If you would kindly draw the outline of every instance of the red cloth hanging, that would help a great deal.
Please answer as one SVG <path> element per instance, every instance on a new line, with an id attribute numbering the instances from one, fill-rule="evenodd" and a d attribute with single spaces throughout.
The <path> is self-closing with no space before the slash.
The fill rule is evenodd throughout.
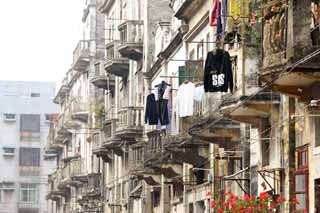
<path id="1" fill-rule="evenodd" d="M 213 6 L 209 13 L 209 21 L 210 26 L 216 26 L 217 24 L 217 20 L 219 5 L 219 0 L 213 0 Z"/>

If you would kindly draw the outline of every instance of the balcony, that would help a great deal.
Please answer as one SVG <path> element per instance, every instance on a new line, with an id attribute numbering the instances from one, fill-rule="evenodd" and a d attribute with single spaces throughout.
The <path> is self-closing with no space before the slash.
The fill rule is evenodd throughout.
<path id="1" fill-rule="evenodd" d="M 44 160 L 50 160 L 55 158 L 59 155 L 58 154 L 57 150 L 49 148 L 50 149 L 45 149 L 44 152 L 45 152 L 43 158 L 44 156 Z"/>
<path id="2" fill-rule="evenodd" d="M 66 195 L 67 193 L 65 188 L 64 187 L 60 187 L 62 186 L 61 184 L 63 179 L 61 170 L 59 168 L 53 175 L 52 173 L 51 179 L 50 177 L 49 182 L 51 182 L 51 190 L 50 190 L 52 198 L 53 197 L 62 197 Z"/>
<path id="3" fill-rule="evenodd" d="M 82 185 L 80 184 L 85 183 L 88 181 L 87 178 L 87 172 L 85 169 L 85 159 L 77 158 L 76 159 L 72 159 L 70 162 L 70 175 L 73 182 L 74 180 L 77 184 L 75 185 Z"/>
<path id="4" fill-rule="evenodd" d="M 131 152 L 129 152 L 129 164 L 130 174 L 140 175 L 143 174 L 144 168 L 143 159 L 144 161 L 144 144 L 142 143 L 138 143 L 131 146 Z"/>
<path id="5" fill-rule="evenodd" d="M 90 49 L 89 45 L 89 41 L 83 40 L 81 40 L 77 45 L 73 53 L 73 64 L 72 68 L 77 71 L 82 72 L 86 71 L 86 69 L 89 64 Z"/>
<path id="6" fill-rule="evenodd" d="M 85 123 L 89 122 L 88 121 L 89 115 L 89 101 L 84 97 L 73 97 L 71 101 L 71 119 Z"/>
<path id="7" fill-rule="evenodd" d="M 195 165 L 206 160 L 206 158 L 198 153 L 198 146 L 185 146 L 181 147 L 181 143 L 184 142 L 182 138 L 172 136 L 168 136 L 165 131 L 156 130 L 148 133 L 148 142 L 145 146 L 144 153 L 144 165 L 145 169 L 152 169 L 157 172 L 159 172 L 168 178 L 171 178 L 182 174 L 182 167 L 183 163 L 187 163 Z M 191 145 L 190 141 L 188 145 Z"/>
<path id="8" fill-rule="evenodd" d="M 235 121 L 252 124 L 258 128 L 260 123 L 261 118 L 268 117 L 272 114 L 272 109 L 276 109 L 276 108 L 280 103 L 280 95 L 276 93 L 272 93 L 271 91 L 264 91 L 259 93 L 249 100 L 247 100 L 249 96 L 242 96 L 234 98 L 230 98 L 223 101 L 220 110 L 225 116 Z M 241 103 L 245 100 L 245 103 Z"/>
<path id="9" fill-rule="evenodd" d="M 104 66 L 102 62 L 100 62 L 96 64 L 95 74 L 94 78 L 90 82 L 98 88 L 107 90 L 114 91 L 115 87 L 115 77 L 105 72 Z"/>
<path id="10" fill-rule="evenodd" d="M 199 9 L 204 2 L 205 1 L 199 0 L 183 0 L 183 1 L 176 13 L 175 16 L 176 17 L 179 19 L 187 21 L 190 20 Z"/>
<path id="11" fill-rule="evenodd" d="M 105 14 L 106 13 L 110 10 L 115 1 L 116 0 L 105 0 L 103 1 L 102 2 L 100 6 L 99 4 L 99 10 L 100 12 Z"/>
<path id="12" fill-rule="evenodd" d="M 95 133 L 93 136 L 93 145 L 92 150 L 93 154 L 97 156 L 102 158 L 104 162 L 111 162 L 112 158 L 111 154 L 109 150 L 110 149 L 105 148 L 103 145 L 105 138 L 105 133 L 102 129 L 99 133 Z"/>
<path id="13" fill-rule="evenodd" d="M 103 138 L 102 139 L 103 143 L 103 147 L 108 151 L 108 155 L 114 153 L 118 155 L 122 155 L 122 149 L 121 142 L 122 142 L 121 138 L 116 135 L 117 124 L 117 120 L 115 119 L 109 119 L 111 120 L 107 120 L 104 126 L 103 131 L 103 135 L 102 133 Z"/>
<path id="14" fill-rule="evenodd" d="M 47 138 L 48 144 L 48 148 L 53 150 L 58 151 L 62 150 L 64 147 L 62 143 L 63 142 L 57 141 L 55 140 L 56 134 L 55 129 L 54 131 L 53 125 L 52 125 L 49 130 L 49 133 Z"/>
<path id="15" fill-rule="evenodd" d="M 66 77 L 63 81 L 61 86 L 53 101 L 56 104 L 62 104 L 64 102 L 68 92 L 69 92 L 69 88 L 67 80 L 67 79 Z"/>
<path id="16" fill-rule="evenodd" d="M 59 120 L 54 123 L 54 129 L 56 132 L 56 139 L 57 141 L 61 141 L 65 143 L 65 142 L 70 140 L 72 136 L 72 133 L 65 127 L 64 116 L 60 116 Z"/>
<path id="17" fill-rule="evenodd" d="M 264 8 L 263 37 L 263 52 L 262 67 L 260 75 L 261 81 L 272 84 L 272 89 L 281 93 L 296 97 L 302 101 L 309 101 L 312 96 L 317 95 L 312 92 L 314 84 L 320 81 L 320 66 L 319 62 L 320 54 L 314 54 L 313 57 L 309 57 L 318 50 L 319 46 L 318 25 L 314 22 L 315 27 L 311 29 L 312 24 L 311 1 L 289 1 L 277 0 L 270 2 L 264 1 L 263 8 Z"/>
<path id="18" fill-rule="evenodd" d="M 119 44 L 118 50 L 122 56 L 129 59 L 138 61 L 142 58 L 143 54 L 143 21 L 136 21 L 130 20 L 132 21 L 126 21 L 120 25 L 119 26 L 118 28 L 120 32 L 120 46 Z"/>
<path id="19" fill-rule="evenodd" d="M 101 174 L 95 174 L 91 173 L 93 174 L 88 174 L 88 181 L 87 192 L 87 196 L 91 197 L 92 198 L 97 198 L 101 196 L 101 183 L 100 185 L 101 178 Z"/>
<path id="20" fill-rule="evenodd" d="M 143 107 L 124 107 L 118 111 L 118 121 L 116 131 L 116 136 L 121 138 L 128 139 L 133 139 L 136 137 L 141 137 L 143 133 L 143 122 L 144 120 Z"/>
<path id="21" fill-rule="evenodd" d="M 107 72 L 116 76 L 123 77 L 124 77 L 128 76 L 129 72 L 129 60 L 126 58 L 121 57 L 119 50 L 120 42 L 118 41 L 112 41 L 106 45 L 106 61 L 104 67 Z"/>

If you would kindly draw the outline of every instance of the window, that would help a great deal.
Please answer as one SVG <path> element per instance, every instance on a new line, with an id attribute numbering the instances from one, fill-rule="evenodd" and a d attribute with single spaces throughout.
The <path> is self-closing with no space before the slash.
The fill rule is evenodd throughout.
<path id="1" fill-rule="evenodd" d="M 271 128 L 270 122 L 268 118 L 266 118 L 262 120 L 262 124 L 261 143 L 262 162 L 262 166 L 266 166 L 269 165 L 270 161 L 270 126 Z"/>
<path id="2" fill-rule="evenodd" d="M 197 46 L 197 56 L 198 60 L 203 60 L 204 48 L 203 49 L 204 43 L 203 45 L 204 41 L 205 40 L 201 40 L 199 44 Z"/>
<path id="3" fill-rule="evenodd" d="M 3 155 L 6 156 L 14 156 L 15 150 L 15 148 L 9 147 L 3 147 Z"/>
<path id="4" fill-rule="evenodd" d="M 27 148 L 21 147 L 20 150 L 20 156 L 19 165 L 22 166 L 39 167 L 40 165 L 40 148 Z"/>
<path id="5" fill-rule="evenodd" d="M 307 149 L 301 149 L 303 150 L 299 150 L 297 154 L 298 169 L 304 169 L 308 167 L 308 156 Z"/>
<path id="6" fill-rule="evenodd" d="M 40 114 L 21 114 L 20 117 L 20 131 L 23 132 L 34 132 L 39 133 L 40 131 Z"/>
<path id="7" fill-rule="evenodd" d="M 29 202 L 36 203 L 38 201 L 37 197 L 38 195 L 37 184 L 24 183 L 20 185 L 20 201 L 23 202 Z"/>
<path id="8" fill-rule="evenodd" d="M 211 48 L 211 44 L 210 41 L 211 43 L 210 34 L 209 32 L 206 37 L 207 44 L 206 42 L 207 53 L 210 52 Z"/>
<path id="9" fill-rule="evenodd" d="M 67 150 L 68 152 L 72 152 L 73 150 L 72 142 L 69 142 L 67 145 Z"/>
<path id="10" fill-rule="evenodd" d="M 4 120 L 7 121 L 15 121 L 16 119 L 16 114 L 9 113 L 5 113 L 4 116 Z"/>
<path id="11" fill-rule="evenodd" d="M 45 114 L 45 120 L 46 122 L 50 122 L 52 117 L 52 115 L 50 114 Z"/>
<path id="12" fill-rule="evenodd" d="M 315 119 L 314 122 L 315 128 L 314 133 L 315 131 L 315 147 L 320 147 L 320 118 L 318 117 L 313 118 Z"/>
<path id="13" fill-rule="evenodd" d="M 34 97 L 40 97 L 40 93 L 31 93 L 31 95 L 29 95 L 33 98 Z"/>
<path id="14" fill-rule="evenodd" d="M 298 212 L 304 212 L 304 211 L 308 212 L 308 199 L 309 201 L 308 192 L 309 185 L 308 182 L 308 176 L 309 178 L 308 171 L 308 146 L 304 146 L 297 149 L 297 169 L 296 169 L 294 181 L 295 185 L 295 190 L 294 195 L 295 197 L 299 202 L 300 203 L 295 205 L 295 210 Z"/>
<path id="15" fill-rule="evenodd" d="M 160 192 L 158 191 L 153 191 L 152 194 L 152 207 L 158 207 L 160 204 Z"/>

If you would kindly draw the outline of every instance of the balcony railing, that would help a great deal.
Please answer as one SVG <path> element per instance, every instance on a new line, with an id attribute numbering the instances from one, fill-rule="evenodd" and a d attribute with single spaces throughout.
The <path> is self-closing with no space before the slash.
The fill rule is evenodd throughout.
<path id="1" fill-rule="evenodd" d="M 143 107 L 125 107 L 118 111 L 118 122 L 116 130 L 116 135 L 120 137 L 133 137 L 137 136 L 142 135 L 143 127 Z"/>
<path id="2" fill-rule="evenodd" d="M 100 193 L 100 186 L 101 188 L 100 184 L 101 176 L 100 174 L 89 174 L 88 177 L 88 184 L 87 191 L 90 193 Z"/>
<path id="3" fill-rule="evenodd" d="M 106 58 L 105 69 L 108 73 L 113 74 L 120 77 L 127 76 L 129 72 L 129 62 L 127 58 L 123 58 L 120 53 L 119 51 L 120 41 L 116 41 L 116 40 L 111 42 L 106 45 Z"/>
<path id="4" fill-rule="evenodd" d="M 70 176 L 71 172 L 71 168 L 70 163 L 66 163 L 65 167 L 62 169 L 62 172 L 63 180 L 66 181 L 69 179 L 70 179 L 71 175 Z"/>
<path id="5" fill-rule="evenodd" d="M 142 55 L 143 43 L 143 21 L 134 21 L 130 20 L 132 21 L 127 21 L 122 24 L 118 26 L 120 33 L 120 44 L 119 49 L 118 49 L 122 56 L 133 60 L 137 60 L 141 59 Z"/>
<path id="6" fill-rule="evenodd" d="M 73 53 L 73 69 L 77 70 L 78 71 L 85 71 L 85 69 L 88 65 L 89 61 L 89 55 L 90 51 L 89 46 L 89 41 L 83 40 L 81 40 L 77 45 Z"/>
<path id="7" fill-rule="evenodd" d="M 71 101 L 70 109 L 71 111 L 71 118 L 77 120 L 84 122 L 86 122 L 88 121 L 89 105 L 89 101 L 84 97 L 73 97 Z"/>
<path id="8" fill-rule="evenodd" d="M 93 79 L 91 81 L 96 87 L 104 89 L 113 91 L 115 87 L 115 77 L 106 72 L 103 62 L 100 62 L 95 65 L 95 75 Z"/>
<path id="9" fill-rule="evenodd" d="M 76 159 L 72 159 L 70 162 L 70 173 L 71 177 L 77 179 L 77 178 L 81 181 L 82 181 L 86 182 L 87 178 L 86 179 L 87 171 L 85 167 L 85 159 L 77 158 Z"/>

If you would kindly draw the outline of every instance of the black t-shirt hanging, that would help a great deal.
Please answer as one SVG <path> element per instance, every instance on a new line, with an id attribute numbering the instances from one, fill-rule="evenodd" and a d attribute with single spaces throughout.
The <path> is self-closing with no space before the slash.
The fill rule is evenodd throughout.
<path id="1" fill-rule="evenodd" d="M 205 65 L 204 72 L 204 86 L 205 92 L 227 92 L 229 87 L 231 92 L 233 92 L 233 83 L 232 66 L 229 53 L 228 52 L 221 49 L 217 49 L 216 51 L 212 52 L 208 52 Z"/>

